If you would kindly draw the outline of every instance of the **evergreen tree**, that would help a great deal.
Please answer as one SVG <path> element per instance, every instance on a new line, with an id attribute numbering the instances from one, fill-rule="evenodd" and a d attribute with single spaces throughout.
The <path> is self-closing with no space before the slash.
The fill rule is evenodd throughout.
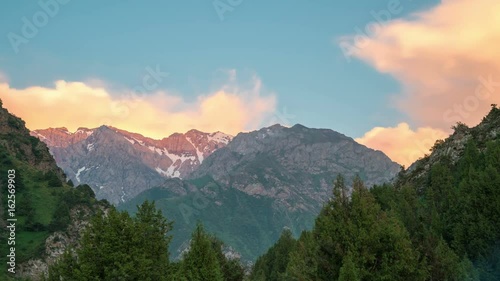
<path id="1" fill-rule="evenodd" d="M 212 247 L 215 253 L 221 269 L 224 281 L 239 281 L 243 280 L 245 272 L 239 260 L 240 259 L 230 259 L 226 257 L 222 250 L 224 245 L 222 241 L 214 236 L 211 236 L 210 239 L 212 243 Z"/>
<path id="2" fill-rule="evenodd" d="M 291 252 L 294 250 L 296 241 L 293 237 L 291 232 L 289 229 L 285 229 L 276 243 L 269 249 L 267 253 L 260 257 L 256 262 L 252 273 L 250 277 L 253 280 L 264 280 L 273 281 L 290 280 L 286 272 L 290 257 Z"/>
<path id="3" fill-rule="evenodd" d="M 205 231 L 202 225 L 198 223 L 192 235 L 189 251 L 184 255 L 178 275 L 182 280 L 197 281 L 215 281 L 224 280 L 220 265 L 216 253 L 213 248 L 211 238 Z"/>
<path id="4" fill-rule="evenodd" d="M 317 255 L 318 247 L 317 243 L 314 239 L 313 234 L 309 231 L 304 231 L 301 235 L 296 245 L 295 250 L 290 253 L 290 260 L 287 266 L 286 272 L 289 279 L 294 281 L 307 280 L 318 280 L 317 266 L 318 267 Z"/>
<path id="5" fill-rule="evenodd" d="M 168 254 L 167 250 L 170 239 L 166 234 L 171 228 L 171 223 L 167 222 L 158 211 L 156 211 L 153 204 L 146 201 L 138 208 L 137 217 L 131 218 L 127 212 L 120 212 L 111 207 L 106 214 L 95 215 L 84 232 L 81 241 L 81 247 L 76 250 L 76 256 L 66 253 L 61 260 L 50 268 L 48 280 L 152 280 L 169 280 L 168 263 Z"/>

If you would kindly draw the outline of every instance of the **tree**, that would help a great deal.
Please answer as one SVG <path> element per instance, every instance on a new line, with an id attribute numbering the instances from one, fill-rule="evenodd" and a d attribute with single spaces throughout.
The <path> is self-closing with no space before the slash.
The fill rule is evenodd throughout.
<path id="1" fill-rule="evenodd" d="M 212 244 L 212 248 L 216 254 L 216 256 L 220 266 L 222 273 L 224 281 L 240 281 L 244 279 L 245 271 L 239 260 L 240 259 L 233 259 L 226 257 L 222 250 L 224 246 L 224 244 L 221 240 L 214 236 L 209 236 Z"/>
<path id="2" fill-rule="evenodd" d="M 62 187 L 62 181 L 54 171 L 48 171 L 44 176 L 47 181 L 49 186 L 52 187 Z"/>
<path id="3" fill-rule="evenodd" d="M 250 278 L 253 280 L 263 280 L 274 281 L 289 280 L 286 270 L 290 259 L 290 254 L 295 248 L 296 242 L 292 235 L 291 231 L 287 228 L 282 233 L 277 242 L 269 249 L 267 253 L 260 257 L 256 262 Z"/>
<path id="4" fill-rule="evenodd" d="M 162 214 L 160 210 L 156 209 L 154 202 L 145 201 L 142 205 L 136 207 L 138 210 L 134 219 L 135 228 L 142 235 L 135 235 L 134 237 L 136 240 L 134 244 L 141 245 L 141 250 L 142 258 L 145 262 L 143 270 L 145 276 L 150 276 L 154 280 L 162 280 L 169 272 L 169 256 L 168 247 L 171 241 L 172 237 L 168 234 L 172 229 L 173 222 L 169 222 Z"/>
<path id="5" fill-rule="evenodd" d="M 217 255 L 212 246 L 212 242 L 209 236 L 205 231 L 202 225 L 198 223 L 192 235 L 189 251 L 184 256 L 180 267 L 179 278 L 184 278 L 181 280 L 198 281 L 212 280 L 214 281 L 223 280 L 223 276 L 219 262 L 217 258 Z"/>
<path id="6" fill-rule="evenodd" d="M 81 240 L 81 247 L 76 250 L 76 255 L 65 254 L 61 260 L 49 269 L 49 280 L 158 280 L 168 280 L 168 254 L 167 249 L 170 239 L 166 234 L 171 228 L 171 223 L 167 222 L 160 212 L 155 210 L 154 204 L 146 201 L 138 209 L 137 216 L 133 219 L 127 212 L 119 212 L 112 206 L 106 214 L 100 213 L 93 217 L 89 226 L 85 230 Z"/>
<path id="7" fill-rule="evenodd" d="M 413 248 L 408 231 L 397 217 L 390 212 L 383 211 L 377 202 L 374 196 L 364 185 L 360 178 L 356 177 L 353 182 L 353 191 L 350 200 L 341 194 L 345 187 L 341 177 L 336 180 L 334 188 L 334 197 L 322 210 L 313 229 L 314 237 L 318 245 L 318 280 L 337 280 L 342 274 L 342 278 L 358 278 L 362 280 L 396 280 L 403 277 L 408 280 L 423 280 L 425 273 L 419 260 L 417 251 Z"/>
<path id="8" fill-rule="evenodd" d="M 318 262 L 317 258 L 318 244 L 314 239 L 313 234 L 309 231 L 304 231 L 297 242 L 294 250 L 290 254 L 290 259 L 286 270 L 289 280 L 299 281 L 304 280 L 318 280 Z"/>

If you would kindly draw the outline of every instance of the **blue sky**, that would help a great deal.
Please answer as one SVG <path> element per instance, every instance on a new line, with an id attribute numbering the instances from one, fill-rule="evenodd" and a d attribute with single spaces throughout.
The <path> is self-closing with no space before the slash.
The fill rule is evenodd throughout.
<path id="1" fill-rule="evenodd" d="M 0 98 L 9 110 L 24 119 L 29 130 L 64 126 L 73 131 L 81 126 L 93 128 L 105 124 L 157 138 L 194 128 L 208 132 L 219 130 L 233 135 L 279 122 L 288 125 L 299 123 L 309 127 L 333 129 L 352 137 L 360 143 L 383 152 L 399 163 L 408 165 L 426 153 L 436 140 L 446 138 L 451 132 L 450 127 L 460 121 L 472 126 L 478 123 L 494 104 L 500 104 L 500 2 L 496 0 L 473 0 L 275 1 L 252 0 L 116 1 L 41 0 L 37 1 L 3 1 L 0 11 Z M 139 96 L 130 94 L 138 87 L 146 88 L 145 80 L 149 89 Z M 152 79 L 151 68 L 162 74 L 161 79 Z"/>
<path id="2" fill-rule="evenodd" d="M 75 81 L 102 80 L 115 87 L 134 87 L 145 73 L 145 67 L 159 65 L 161 70 L 169 73 L 169 77 L 159 87 L 179 92 L 186 100 L 195 99 L 201 93 L 217 86 L 221 69 L 236 69 L 242 81 L 256 74 L 268 90 L 276 94 L 278 111 L 284 109 L 293 116 L 290 121 L 312 127 L 330 128 L 357 138 L 375 126 L 393 126 L 397 121 L 406 119 L 404 114 L 390 104 L 390 96 L 400 92 L 400 84 L 391 77 L 356 59 L 347 60 L 335 41 L 340 37 L 356 33 L 356 27 L 364 28 L 367 23 L 375 21 L 371 11 L 387 10 L 388 1 L 278 1 L 244 0 L 231 11 L 225 12 L 221 21 L 212 1 L 134 1 L 130 0 L 112 1 L 73 1 L 60 6 L 58 13 L 27 43 L 19 45 L 19 54 L 14 52 L 7 35 L 11 32 L 21 35 L 22 17 L 31 18 L 42 7 L 35 1 L 10 1 L 2 3 L 0 14 L 2 41 L 0 45 L 0 69 L 9 79 L 10 87 L 51 86 L 57 80 Z M 435 5 L 436 1 L 419 1 L 401 0 L 402 13 L 393 16 L 402 17 Z"/>

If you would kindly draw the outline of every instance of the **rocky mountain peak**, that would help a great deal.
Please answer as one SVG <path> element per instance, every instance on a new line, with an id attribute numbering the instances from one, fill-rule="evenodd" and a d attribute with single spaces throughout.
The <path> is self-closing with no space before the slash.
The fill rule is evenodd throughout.
<path id="1" fill-rule="evenodd" d="M 340 173 L 351 179 L 358 173 L 370 187 L 373 184 L 391 180 L 399 170 L 400 166 L 388 158 L 385 154 L 375 151 L 357 143 L 353 139 L 332 130 L 322 129 L 313 129 L 300 125 L 289 128 L 274 125 L 260 130 L 238 134 L 227 146 L 216 151 L 200 165 L 196 171 L 189 175 L 190 179 L 208 176 L 219 182 L 233 187 L 250 195 L 270 197 L 277 199 L 289 209 L 297 209 L 308 210 L 319 208 L 317 202 L 322 202 L 329 197 L 331 189 L 331 183 L 335 176 Z"/>
<path id="2" fill-rule="evenodd" d="M 84 128 L 80 128 L 74 133 L 69 132 L 66 127 L 59 127 L 57 128 L 51 128 L 39 130 L 35 130 L 30 132 L 31 135 L 38 138 L 46 143 L 50 147 L 66 147 L 70 145 L 83 140 L 87 138 L 94 131 L 89 129 Z"/>
<path id="3" fill-rule="evenodd" d="M 50 150 L 57 162 L 73 182 L 79 184 L 85 183 L 92 186 L 98 198 L 104 198 L 113 203 L 117 204 L 134 196 L 145 189 L 161 185 L 166 178 L 182 178 L 188 175 L 216 150 L 228 144 L 232 136 L 219 132 L 211 133 L 206 133 L 196 130 L 190 130 L 184 134 L 176 133 L 160 140 L 154 139 L 135 133 L 110 126 L 104 125 L 94 129 L 80 128 L 72 134 L 66 130 L 49 128 L 44 130 L 36 130 L 30 133 L 48 144 Z"/>

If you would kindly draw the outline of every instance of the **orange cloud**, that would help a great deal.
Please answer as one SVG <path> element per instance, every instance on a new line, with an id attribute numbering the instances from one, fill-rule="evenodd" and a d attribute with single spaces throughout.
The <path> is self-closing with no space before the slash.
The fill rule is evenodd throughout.
<path id="1" fill-rule="evenodd" d="M 443 129 L 447 129 L 457 121 L 461 121 L 471 125 L 477 124 L 490 108 L 490 104 L 500 102 L 500 29 L 500 0 L 444 0 L 441 4 L 431 10 L 413 15 L 409 20 L 395 20 L 380 28 L 374 37 L 368 38 L 362 48 L 355 48 L 352 55 L 367 62 L 383 73 L 389 73 L 401 83 L 404 89 L 404 94 L 395 98 L 395 102 L 400 109 L 408 114 L 419 125 L 431 126 Z"/>
<path id="2" fill-rule="evenodd" d="M 357 142 L 371 148 L 382 151 L 394 161 L 407 167 L 420 157 L 424 156 L 434 144 L 436 140 L 446 138 L 449 134 L 441 130 L 428 127 L 419 128 L 414 132 L 407 123 L 401 123 L 396 127 L 388 127 L 390 128 L 378 127 L 374 128 L 368 132 L 363 137 L 355 139 Z"/>
<path id="3" fill-rule="evenodd" d="M 264 94 L 259 80 L 255 79 L 253 87 L 249 89 L 244 89 L 236 85 L 224 86 L 219 90 L 199 97 L 193 102 L 187 102 L 180 96 L 161 91 L 141 96 L 135 96 L 128 93 L 111 93 L 104 88 L 79 82 L 56 81 L 54 88 L 38 87 L 31 87 L 23 89 L 13 89 L 6 83 L 0 83 L 0 97 L 3 101 L 5 107 L 11 112 L 25 120 L 29 130 L 51 127 L 67 127 L 71 132 L 80 127 L 97 127 L 104 124 L 143 134 L 155 138 L 161 138 L 175 132 L 184 132 L 194 128 L 207 132 L 220 131 L 232 134 L 257 128 L 274 110 L 276 102 L 274 94 Z"/>
<path id="4" fill-rule="evenodd" d="M 448 132 L 451 126 L 460 121 L 472 126 L 480 122 L 481 118 L 490 110 L 490 104 L 500 103 L 500 31 L 500 0 L 443 0 L 440 4 L 430 10 L 411 15 L 406 19 L 398 19 L 379 26 L 376 34 L 364 40 L 363 45 L 350 50 L 353 56 L 366 62 L 381 72 L 389 74 L 401 83 L 403 92 L 392 98 L 397 108 L 406 113 L 418 127 L 429 127 Z M 343 38 L 355 46 L 355 36 Z M 407 151 L 404 145 L 398 145 L 403 151 Z M 424 137 L 418 134 L 419 129 L 414 137 Z M 394 152 L 384 151 L 389 154 Z"/>

